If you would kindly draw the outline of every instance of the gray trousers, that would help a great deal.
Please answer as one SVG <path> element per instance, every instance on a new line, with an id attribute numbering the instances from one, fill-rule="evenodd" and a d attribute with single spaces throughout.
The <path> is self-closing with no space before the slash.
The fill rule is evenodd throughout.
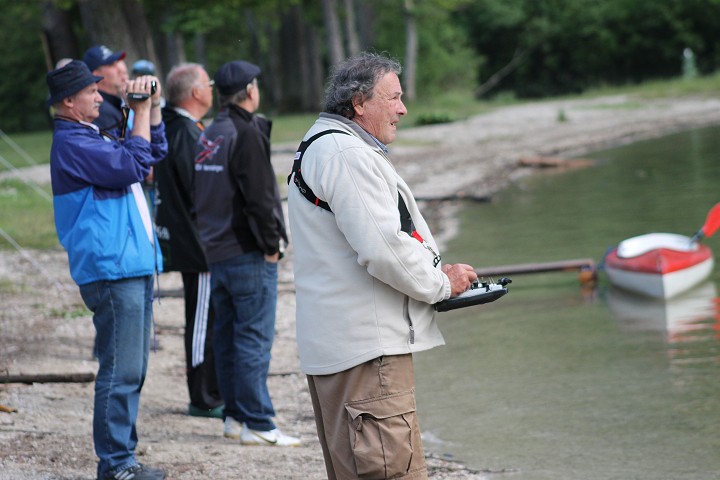
<path id="1" fill-rule="evenodd" d="M 324 456 L 327 473 L 330 480 L 395 478 L 400 479 L 427 479 L 427 474 L 418 420 L 416 413 L 414 372 L 411 354 L 380 357 L 339 373 L 328 375 L 308 375 L 307 379 L 312 400 L 318 434 Z"/>

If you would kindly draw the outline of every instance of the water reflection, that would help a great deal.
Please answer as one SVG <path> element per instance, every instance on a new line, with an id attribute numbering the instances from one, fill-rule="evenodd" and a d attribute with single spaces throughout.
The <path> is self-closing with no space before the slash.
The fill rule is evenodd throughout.
<path id="1" fill-rule="evenodd" d="M 623 330 L 631 332 L 660 332 L 664 333 L 669 358 L 674 366 L 704 361 L 720 362 L 720 352 L 716 343 L 720 338 L 720 300 L 717 296 L 717 289 L 713 282 L 709 281 L 677 297 L 667 300 L 653 299 L 639 296 L 614 287 L 609 289 L 604 298 L 613 316 Z"/>
<path id="2" fill-rule="evenodd" d="M 644 297 L 613 287 L 608 290 L 605 297 L 608 306 L 614 317 L 620 324 L 623 329 L 634 331 L 666 331 L 668 342 L 680 342 L 692 339 L 687 333 L 707 328 L 707 320 L 718 317 L 717 292 L 714 282 L 706 282 L 682 295 L 666 300 Z"/>

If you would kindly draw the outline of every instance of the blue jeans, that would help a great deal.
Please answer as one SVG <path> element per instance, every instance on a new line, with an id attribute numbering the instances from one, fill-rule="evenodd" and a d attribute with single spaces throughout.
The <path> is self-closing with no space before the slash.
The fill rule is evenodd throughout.
<path id="1" fill-rule="evenodd" d="M 212 299 L 215 310 L 214 341 L 216 368 L 220 391 L 225 403 L 224 415 L 246 423 L 250 429 L 266 431 L 276 428 L 271 419 L 275 414 L 267 386 L 267 379 L 274 337 L 275 315 L 277 299 L 277 263 L 266 262 L 262 253 L 252 252 L 209 265 L 211 274 Z"/>
<path id="2" fill-rule="evenodd" d="M 152 298 L 153 290 L 152 275 L 111 281 L 100 281 L 80 286 L 80 293 L 86 305 L 93 313 L 93 322 L 97 331 L 96 340 L 99 365 L 95 386 L 93 429 L 93 439 L 96 453 L 99 458 L 98 478 L 109 472 L 114 473 L 137 464 L 135 449 L 138 441 L 136 427 L 141 389 L 146 376 L 152 328 Z"/>

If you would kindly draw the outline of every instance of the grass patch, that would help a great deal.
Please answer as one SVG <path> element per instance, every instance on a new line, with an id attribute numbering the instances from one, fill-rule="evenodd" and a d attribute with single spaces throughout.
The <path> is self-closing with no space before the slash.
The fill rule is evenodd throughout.
<path id="1" fill-rule="evenodd" d="M 16 180 L 5 180 L 0 183 L 0 227 L 23 248 L 40 249 L 58 248 L 58 241 L 55 229 L 52 204 L 23 182 Z M 4 250 L 11 250 L 15 248 L 3 237 L 0 240 L 0 248 Z M 51 195 L 50 186 L 41 187 Z"/>
<path id="2" fill-rule="evenodd" d="M 454 90 L 418 100 L 405 102 L 408 112 L 399 124 L 401 129 L 416 126 L 451 122 L 465 119 L 472 116 L 493 110 L 499 103 L 484 101 L 478 101 L 471 90 Z"/>
<path id="3" fill-rule="evenodd" d="M 295 143 L 299 145 L 304 135 L 313 124 L 317 118 L 318 114 L 308 113 L 307 114 L 285 115 L 271 118 L 273 123 L 271 138 L 271 143 Z"/>
<path id="4" fill-rule="evenodd" d="M 5 165 L 5 161 L 16 168 L 22 168 L 38 164 L 45 164 L 49 163 L 50 149 L 52 141 L 52 132 L 49 130 L 44 131 L 25 133 L 19 133 L 8 135 L 0 132 L 0 172 L 10 169 Z"/>
<path id="5" fill-rule="evenodd" d="M 19 290 L 17 283 L 8 278 L 0 279 L 0 293 L 7 294 L 16 294 Z"/>
<path id="6" fill-rule="evenodd" d="M 49 318 L 55 318 L 70 319 L 86 317 L 92 315 L 92 312 L 83 305 L 79 304 L 75 304 L 62 307 L 56 307 L 50 308 L 46 315 Z"/>
<path id="7" fill-rule="evenodd" d="M 604 86 L 590 89 L 580 95 L 573 96 L 570 98 L 589 98 L 601 96 L 622 94 L 633 95 L 648 99 L 681 96 L 699 95 L 704 96 L 717 96 L 720 91 L 720 72 L 714 74 L 690 79 L 678 78 L 666 80 L 652 80 L 637 84 L 620 86 Z"/>

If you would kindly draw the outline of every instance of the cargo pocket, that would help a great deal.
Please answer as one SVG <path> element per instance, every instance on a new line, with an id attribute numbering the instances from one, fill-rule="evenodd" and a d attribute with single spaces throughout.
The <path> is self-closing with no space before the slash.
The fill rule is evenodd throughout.
<path id="1" fill-rule="evenodd" d="M 416 414 L 416 407 L 413 390 L 387 396 L 347 403 L 345 407 L 349 415 L 350 438 L 358 476 L 362 479 L 382 479 L 405 475 L 412 469 L 414 448 L 419 447 L 420 435 Z"/>

